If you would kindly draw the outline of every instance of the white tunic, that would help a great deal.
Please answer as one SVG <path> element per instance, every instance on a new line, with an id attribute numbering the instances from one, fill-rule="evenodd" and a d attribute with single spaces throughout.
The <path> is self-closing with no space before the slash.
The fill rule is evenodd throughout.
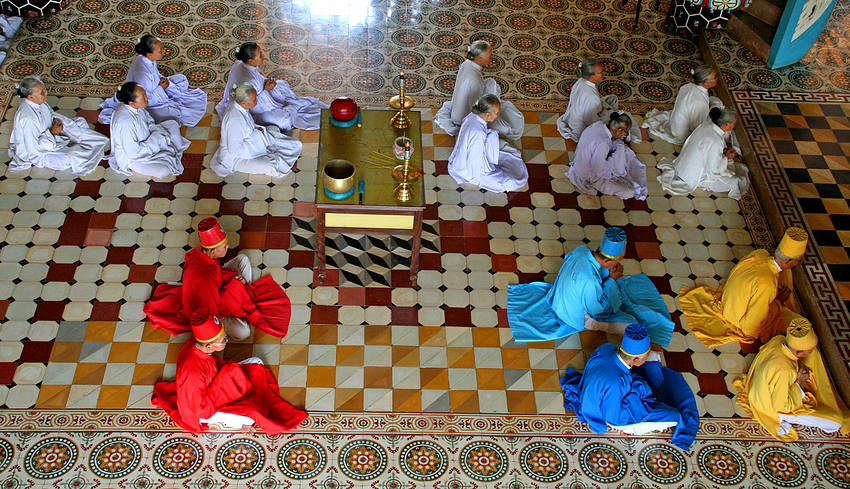
<path id="1" fill-rule="evenodd" d="M 47 103 L 38 104 L 23 98 L 15 114 L 8 152 L 11 159 L 10 170 L 26 170 L 33 166 L 59 170 L 68 170 L 78 175 L 85 175 L 95 168 L 103 158 L 109 138 L 90 129 L 85 119 L 79 117 L 72 119 L 54 112 Z M 50 130 L 54 118 L 63 122 L 63 131 L 58 135 L 53 135 Z"/>
<path id="2" fill-rule="evenodd" d="M 528 171 L 519 151 L 500 140 L 497 131 L 487 128 L 487 123 L 478 115 L 470 113 L 463 120 L 453 151 L 448 160 L 448 173 L 459 183 L 468 182 L 490 191 L 501 192 L 518 190 L 524 186 L 528 179 Z"/>
<path id="3" fill-rule="evenodd" d="M 632 198 L 643 200 L 647 197 L 646 174 L 645 165 L 638 159 L 635 153 L 620 140 L 613 140 L 610 131 L 601 120 L 592 124 L 584 130 L 578 142 L 574 158 L 566 175 L 571 182 L 580 192 L 594 195 L 598 192 L 607 195 L 613 195 L 625 199 Z"/>
<path id="4" fill-rule="evenodd" d="M 500 97 L 501 105 L 500 116 L 488 125 L 490 129 L 496 130 L 500 135 L 512 140 L 517 140 L 522 136 L 525 123 L 523 114 L 516 107 L 513 103 L 501 99 L 501 90 L 495 80 L 483 78 L 482 67 L 473 61 L 467 60 L 460 65 L 455 82 L 452 99 L 444 103 L 436 115 L 435 121 L 444 131 L 453 136 L 457 135 L 464 118 L 471 112 L 473 106 L 482 95 L 491 94 Z"/>
<path id="5" fill-rule="evenodd" d="M 295 128 L 306 130 L 315 130 L 320 128 L 321 109 L 329 107 L 314 97 L 298 97 L 285 80 L 276 80 L 276 86 L 270 91 L 264 90 L 265 77 L 260 73 L 258 68 L 237 60 L 232 67 L 229 73 L 223 99 L 215 108 L 222 120 L 230 100 L 229 90 L 235 85 L 247 82 L 253 86 L 257 93 L 257 105 L 250 111 L 255 121 L 262 126 L 274 125 L 285 131 Z"/>
<path id="6" fill-rule="evenodd" d="M 616 95 L 608 95 L 602 98 L 596 89 L 596 84 L 580 77 L 572 86 L 566 111 L 557 121 L 557 127 L 560 134 L 566 139 L 571 139 L 578 142 L 583 131 L 589 126 L 597 121 L 607 120 L 611 112 L 618 110 L 618 99 Z M 630 113 L 625 112 L 632 120 L 633 124 L 629 136 L 629 140 L 635 142 L 642 142 L 639 126 Z"/>
<path id="7" fill-rule="evenodd" d="M 181 161 L 183 152 L 189 147 L 190 141 L 180 136 L 180 126 L 176 121 L 170 120 L 157 124 L 145 109 L 137 109 L 123 103 L 116 110 L 112 119 L 111 129 L 112 147 L 114 158 L 110 162 L 111 167 L 120 174 L 130 175 L 132 171 L 157 178 L 164 178 L 170 175 L 180 175 L 184 169 Z"/>
<path id="8" fill-rule="evenodd" d="M 168 88 L 164 89 L 159 85 L 162 76 L 158 70 L 157 63 L 142 55 L 137 55 L 133 60 L 128 70 L 127 81 L 135 82 L 145 89 L 149 102 L 147 109 L 157 123 L 167 120 L 173 120 L 191 128 L 197 125 L 206 112 L 207 106 L 207 94 L 201 89 L 190 89 L 187 78 L 182 74 L 177 74 L 167 77 L 169 83 Z M 121 103 L 115 97 L 103 103 L 99 121 L 105 124 L 109 124 L 115 110 Z"/>
<path id="9" fill-rule="evenodd" d="M 672 111 L 662 111 L 654 109 L 647 114 L 642 126 L 648 129 L 652 136 L 669 142 L 673 144 L 679 145 L 701 124 L 706 120 L 711 107 L 723 107 L 722 103 L 718 98 L 709 96 L 708 91 L 705 87 L 693 83 L 689 83 L 682 86 L 679 90 Z"/>
<path id="10" fill-rule="evenodd" d="M 745 165 L 734 162 L 723 155 L 723 151 L 726 146 L 726 136 L 724 131 L 710 120 L 706 120 L 687 138 L 678 157 L 672 161 L 668 158 L 662 158 L 657 167 L 662 173 L 656 178 L 666 191 L 675 195 L 689 194 L 699 187 L 714 192 L 729 192 L 729 197 L 738 200 L 748 189 L 747 169 Z"/>
<path id="11" fill-rule="evenodd" d="M 220 177 L 225 177 L 236 171 L 247 173 L 264 174 L 274 176 L 282 176 L 290 171 L 301 153 L 302 145 L 300 141 L 282 134 L 276 126 L 263 127 L 256 125 L 249 111 L 232 101 L 225 111 L 222 121 L 220 146 L 210 161 L 210 166 Z"/>

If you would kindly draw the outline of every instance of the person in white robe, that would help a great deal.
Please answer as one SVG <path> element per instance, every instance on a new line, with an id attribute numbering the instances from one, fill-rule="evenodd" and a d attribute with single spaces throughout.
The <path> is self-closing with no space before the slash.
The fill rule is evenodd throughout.
<path id="1" fill-rule="evenodd" d="M 190 89 L 187 77 L 182 74 L 175 74 L 164 78 L 158 70 L 157 63 L 163 56 L 162 42 L 153 35 L 147 34 L 142 37 L 134 48 L 138 55 L 134 58 L 129 68 L 126 81 L 134 82 L 143 87 L 148 95 L 149 104 L 147 109 L 156 123 L 160 123 L 167 120 L 173 120 L 182 125 L 193 127 L 197 125 L 206 113 L 207 107 L 207 94 L 201 89 Z M 122 103 L 113 97 L 102 104 L 99 119 L 103 124 L 109 124 L 115 110 Z"/>
<path id="2" fill-rule="evenodd" d="M 46 102 L 47 94 L 42 80 L 36 76 L 26 76 L 16 88 L 21 101 L 15 113 L 8 152 L 11 159 L 9 166 L 12 171 L 26 170 L 34 166 L 56 170 L 67 170 L 77 175 L 85 175 L 92 171 L 104 157 L 109 138 L 90 129 L 87 122 L 82 117 L 70 118 L 55 112 Z"/>
<path id="3" fill-rule="evenodd" d="M 330 107 L 314 97 L 298 97 L 286 81 L 266 79 L 258 70 L 265 60 L 263 51 L 255 42 L 246 42 L 241 45 L 236 54 L 237 60 L 229 72 L 226 86 L 230 87 L 248 82 L 253 86 L 257 94 L 257 105 L 250 111 L 256 123 L 265 126 L 276 126 L 283 131 L 288 131 L 294 128 L 305 130 L 319 130 L 321 119 L 321 110 Z M 224 97 L 215 108 L 221 120 L 230 102 L 229 91 L 225 91 Z"/>
<path id="4" fill-rule="evenodd" d="M 572 86 L 566 111 L 557 121 L 557 128 L 562 137 L 578 142 L 584 130 L 592 124 L 600 120 L 607 121 L 611 113 L 618 110 L 618 99 L 616 95 L 612 94 L 601 97 L 596 86 L 604 77 L 602 68 L 595 58 L 588 58 L 578 64 L 576 73 L 579 78 Z M 639 127 L 633 126 L 627 136 L 628 141 L 638 143 L 642 141 Z M 629 112 L 618 111 L 628 116 L 630 120 L 634 119 Z"/>
<path id="5" fill-rule="evenodd" d="M 146 109 L 148 102 L 144 88 L 134 82 L 126 82 L 121 87 L 116 96 L 122 103 L 114 113 L 111 126 L 112 149 L 115 157 L 110 160 L 110 166 L 117 172 L 124 175 L 131 175 L 132 171 L 157 178 L 164 178 L 170 175 L 179 175 L 183 173 L 182 154 L 190 146 L 190 141 L 180 135 L 180 126 L 175 120 L 167 120 L 157 124 Z"/>
<path id="6" fill-rule="evenodd" d="M 257 93 L 251 84 L 246 82 L 236 86 L 229 91 L 231 101 L 222 118 L 220 146 L 211 159 L 210 166 L 219 176 L 225 177 L 236 171 L 254 174 L 264 174 L 276 177 L 282 176 L 290 172 L 301 153 L 302 143 L 298 140 L 281 133 L 276 126 L 264 127 L 256 124 L 249 111 L 257 105 Z"/>
<path id="7" fill-rule="evenodd" d="M 639 160 L 633 150 L 623 142 L 632 126 L 631 119 L 624 113 L 612 112 L 607 122 L 597 121 L 584 130 L 577 144 L 574 158 L 566 175 L 571 182 L 580 192 L 593 195 L 599 193 L 616 196 L 625 199 L 633 198 L 644 201 L 647 196 L 646 173 L 645 165 Z"/>
<path id="8" fill-rule="evenodd" d="M 479 40 L 472 43 L 467 49 L 467 59 L 460 66 L 455 82 L 452 99 L 443 104 L 435 117 L 435 123 L 450 135 L 456 136 L 464 120 L 471 111 L 474 104 L 485 94 L 491 94 L 500 99 L 501 109 L 499 117 L 488 124 L 489 128 L 498 132 L 501 136 L 511 140 L 518 140 L 523 134 L 525 123 L 523 114 L 516 107 L 513 103 L 501 99 L 501 89 L 493 78 L 483 78 L 482 69 L 492 61 L 493 50 L 487 41 Z"/>
<path id="9" fill-rule="evenodd" d="M 470 113 L 464 118 L 453 150 L 448 161 L 448 173 L 459 183 L 471 183 L 489 191 L 500 192 L 515 191 L 526 185 L 528 178 L 528 171 L 519 151 L 500 139 L 496 131 L 487 125 L 498 118 L 501 105 L 497 96 L 489 94 L 483 96 L 474 104 Z"/>
<path id="10" fill-rule="evenodd" d="M 707 119 L 709 110 L 714 107 L 724 107 L 722 102 L 717 97 L 709 96 L 708 90 L 717 85 L 717 72 L 708 66 L 700 66 L 691 70 L 692 82 L 680 87 L 672 110 L 668 111 L 651 110 L 645 117 L 642 127 L 647 128 L 651 135 L 655 138 L 661 139 L 676 145 L 681 145 L 694 130 Z"/>
<path id="11" fill-rule="evenodd" d="M 665 191 L 675 195 L 684 195 L 692 193 L 697 187 L 714 192 L 728 192 L 728 197 L 739 200 L 748 188 L 748 169 L 744 164 L 736 162 L 734 158 L 739 154 L 739 150 L 727 144 L 727 134 L 733 130 L 737 121 L 737 114 L 734 109 L 714 107 L 709 112 L 709 118 L 700 125 L 686 140 L 678 157 L 671 161 L 670 158 L 662 158 L 657 167 L 661 172 L 657 179 Z"/>

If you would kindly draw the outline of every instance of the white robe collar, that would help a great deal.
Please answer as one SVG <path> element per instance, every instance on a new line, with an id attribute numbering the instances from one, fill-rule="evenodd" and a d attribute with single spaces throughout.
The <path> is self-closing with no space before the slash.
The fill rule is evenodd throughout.
<path id="1" fill-rule="evenodd" d="M 711 126 L 715 133 L 725 139 L 725 131 L 723 130 L 713 122 L 709 121 Z"/>

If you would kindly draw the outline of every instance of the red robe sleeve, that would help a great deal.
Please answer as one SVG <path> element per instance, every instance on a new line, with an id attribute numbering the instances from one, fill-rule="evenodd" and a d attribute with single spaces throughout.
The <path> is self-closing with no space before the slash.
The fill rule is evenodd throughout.
<path id="1" fill-rule="evenodd" d="M 189 319 L 196 310 L 206 310 L 221 315 L 228 315 L 222 314 L 220 300 L 220 291 L 222 283 L 221 272 L 221 265 L 203 255 L 197 248 L 186 254 L 182 282 L 182 313 Z"/>

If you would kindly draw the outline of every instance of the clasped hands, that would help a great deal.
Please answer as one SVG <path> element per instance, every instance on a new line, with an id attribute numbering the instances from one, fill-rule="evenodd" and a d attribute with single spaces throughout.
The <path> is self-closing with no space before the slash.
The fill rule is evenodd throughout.
<path id="1" fill-rule="evenodd" d="M 602 265 L 609 270 L 610 276 L 612 279 L 617 280 L 620 278 L 622 278 L 624 269 L 622 264 L 619 262 L 612 262 L 614 263 L 606 266 Z"/>
<path id="2" fill-rule="evenodd" d="M 783 284 L 780 284 L 777 288 L 777 293 L 776 298 L 781 302 L 786 302 L 789 298 L 791 293 L 791 289 Z"/>
<path id="3" fill-rule="evenodd" d="M 64 127 L 62 121 L 56 118 L 54 118 L 50 129 L 51 134 L 55 135 L 59 135 L 62 131 Z"/>

